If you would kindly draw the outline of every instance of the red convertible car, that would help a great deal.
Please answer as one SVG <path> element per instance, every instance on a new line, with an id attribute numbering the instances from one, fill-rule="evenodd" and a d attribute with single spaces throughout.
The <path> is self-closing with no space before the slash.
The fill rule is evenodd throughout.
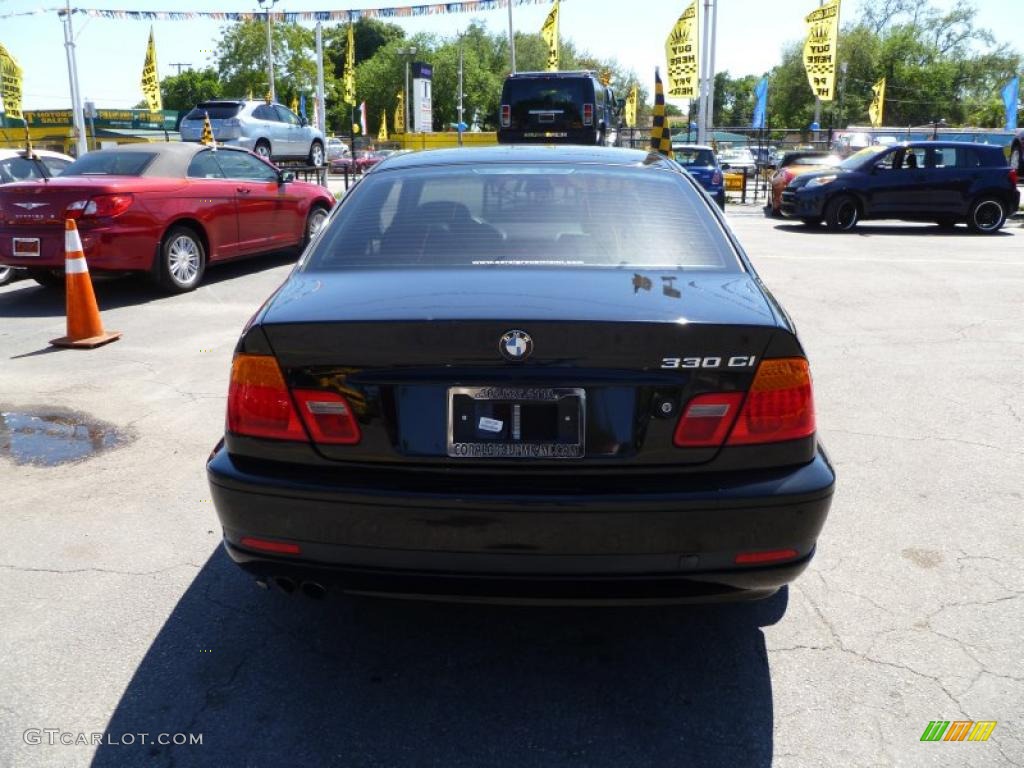
<path id="1" fill-rule="evenodd" d="M 64 218 L 76 219 L 91 272 L 147 272 L 172 293 L 193 290 L 201 281 L 208 264 L 304 246 L 322 226 L 335 200 L 324 187 L 298 181 L 246 150 L 187 143 L 130 145 L 90 152 L 68 167 L 60 177 L 0 186 L 0 264 L 26 267 L 39 284 L 63 286 Z"/>

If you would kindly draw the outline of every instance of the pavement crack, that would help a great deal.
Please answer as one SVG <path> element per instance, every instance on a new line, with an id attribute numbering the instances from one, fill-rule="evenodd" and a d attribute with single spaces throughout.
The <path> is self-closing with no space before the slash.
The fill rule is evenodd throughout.
<path id="1" fill-rule="evenodd" d="M 177 564 L 156 570 L 146 571 L 130 571 L 100 568 L 60 569 L 29 567 L 10 564 L 0 564 L 0 569 L 29 573 L 49 573 L 62 575 L 86 573 L 99 573 L 129 576 L 148 576 L 157 575 L 181 568 L 190 567 L 198 570 L 199 566 L 193 563 Z"/>
<path id="2" fill-rule="evenodd" d="M 831 428 L 828 432 L 858 436 L 913 442 L 925 442 L 929 441 L 946 442 L 963 445 L 985 448 L 998 451 L 1024 455 L 1024 451 L 1012 449 L 1006 446 L 1001 446 L 977 441 L 965 440 L 960 438 L 944 437 L 932 435 L 926 435 L 915 437 L 911 436 L 859 431 Z"/>

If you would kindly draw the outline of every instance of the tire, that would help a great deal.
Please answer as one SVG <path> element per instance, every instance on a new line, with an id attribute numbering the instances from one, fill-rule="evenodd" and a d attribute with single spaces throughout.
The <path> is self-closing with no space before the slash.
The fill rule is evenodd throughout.
<path id="1" fill-rule="evenodd" d="M 996 232 L 1004 225 L 1006 218 L 1006 205 L 996 197 L 981 197 L 973 204 L 968 215 L 968 226 L 974 232 L 984 234 L 991 234 Z"/>
<path id="2" fill-rule="evenodd" d="M 254 148 L 254 152 L 262 158 L 266 160 L 271 160 L 271 144 L 265 139 L 259 139 Z"/>
<path id="3" fill-rule="evenodd" d="M 173 293 L 184 293 L 195 289 L 200 283 L 205 272 L 206 260 L 205 246 L 201 237 L 190 226 L 176 225 L 170 228 L 162 240 L 155 269 L 157 282 L 167 291 Z"/>
<path id="4" fill-rule="evenodd" d="M 323 144 L 319 141 L 313 141 L 310 150 L 308 157 L 309 164 L 317 168 L 323 167 L 325 159 Z"/>
<path id="5" fill-rule="evenodd" d="M 1010 162 L 1010 167 L 1016 169 L 1019 174 L 1024 174 L 1024 158 L 1022 155 L 1021 146 L 1018 144 L 1014 144 L 1011 150 L 1009 162 Z"/>
<path id="6" fill-rule="evenodd" d="M 47 288 L 63 290 L 65 287 L 65 278 L 63 270 L 59 269 L 33 268 L 28 269 L 28 275 L 40 285 Z"/>
<path id="7" fill-rule="evenodd" d="M 303 248 L 313 239 L 319 230 L 324 224 L 329 214 L 328 209 L 321 205 L 314 205 L 311 209 L 307 217 L 303 242 Z"/>
<path id="8" fill-rule="evenodd" d="M 841 194 L 829 201 L 825 209 L 825 222 L 828 230 L 838 232 L 848 232 L 853 230 L 856 226 L 860 213 L 858 204 L 855 198 L 846 194 Z"/>
<path id="9" fill-rule="evenodd" d="M 0 286 L 6 285 L 12 281 L 14 276 L 14 267 L 0 266 Z"/>

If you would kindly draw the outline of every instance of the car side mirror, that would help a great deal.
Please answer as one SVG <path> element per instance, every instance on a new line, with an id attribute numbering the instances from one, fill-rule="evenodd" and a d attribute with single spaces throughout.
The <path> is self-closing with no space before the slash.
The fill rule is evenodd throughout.
<path id="1" fill-rule="evenodd" d="M 723 170 L 727 170 L 731 167 L 729 163 L 724 163 L 719 167 Z"/>
<path id="2" fill-rule="evenodd" d="M 306 127 L 308 124 L 308 120 L 305 118 L 300 116 L 299 118 L 300 124 L 302 127 Z"/>
<path id="3" fill-rule="evenodd" d="M 279 173 L 278 180 L 279 184 L 284 184 L 295 181 L 295 176 L 294 172 L 290 171 L 283 171 Z"/>

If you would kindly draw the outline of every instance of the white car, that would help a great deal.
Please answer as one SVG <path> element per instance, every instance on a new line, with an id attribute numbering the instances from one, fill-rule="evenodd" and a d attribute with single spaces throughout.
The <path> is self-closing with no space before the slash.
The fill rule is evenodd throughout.
<path id="1" fill-rule="evenodd" d="M 723 170 L 729 170 L 735 172 L 741 172 L 745 167 L 751 174 L 755 172 L 757 163 L 753 154 L 749 149 L 743 148 L 731 149 L 722 151 L 718 156 L 719 164 Z"/>
<path id="2" fill-rule="evenodd" d="M 350 154 L 350 150 L 347 144 L 343 142 L 338 138 L 334 137 L 327 137 L 327 158 L 328 162 L 346 157 Z"/>
<path id="3" fill-rule="evenodd" d="M 44 178 L 56 177 L 69 165 L 74 162 L 74 158 L 61 153 L 45 150 L 33 150 L 30 156 L 26 149 L 10 149 L 0 148 L 0 184 Z M 21 270 L 14 268 L 0 265 L 0 286 L 11 282 Z"/>

